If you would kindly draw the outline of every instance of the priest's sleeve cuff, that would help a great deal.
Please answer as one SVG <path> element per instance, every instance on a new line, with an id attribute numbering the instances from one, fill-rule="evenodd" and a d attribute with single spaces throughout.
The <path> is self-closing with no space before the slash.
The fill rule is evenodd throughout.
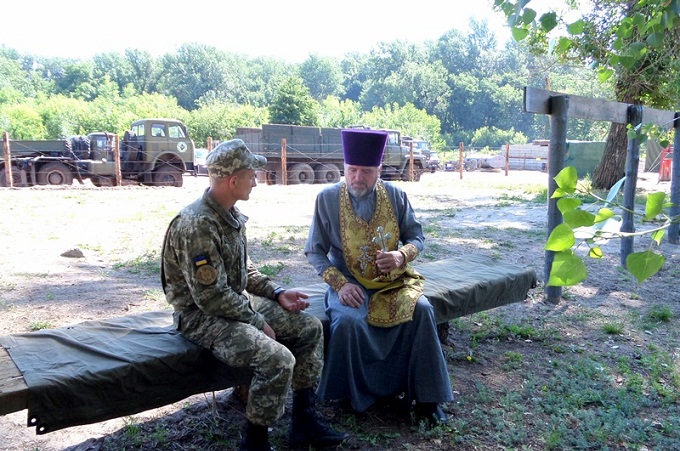
<path id="1" fill-rule="evenodd" d="M 334 266 L 327 267 L 327 269 L 323 271 L 322 276 L 323 280 L 329 285 L 337 292 L 347 282 L 347 278 Z"/>
<path id="2" fill-rule="evenodd" d="M 415 260 L 418 255 L 418 250 L 416 246 L 412 244 L 406 244 L 399 249 L 399 251 L 404 257 L 404 262 L 402 268 L 412 261 Z"/>

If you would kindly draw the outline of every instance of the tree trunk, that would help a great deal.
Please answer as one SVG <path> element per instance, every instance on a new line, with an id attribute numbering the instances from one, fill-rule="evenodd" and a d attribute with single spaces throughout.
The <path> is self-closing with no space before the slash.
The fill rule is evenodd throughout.
<path id="1" fill-rule="evenodd" d="M 593 176 L 593 187 L 597 189 L 609 189 L 620 179 L 625 175 L 625 169 L 627 149 L 627 124 L 617 123 L 611 123 L 610 130 L 605 145 L 602 159 L 595 169 Z"/>

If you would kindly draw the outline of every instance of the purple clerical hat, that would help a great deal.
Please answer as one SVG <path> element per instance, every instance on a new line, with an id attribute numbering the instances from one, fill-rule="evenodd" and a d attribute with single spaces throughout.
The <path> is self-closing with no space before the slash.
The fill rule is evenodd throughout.
<path id="1" fill-rule="evenodd" d="M 382 131 L 362 129 L 345 129 L 341 131 L 343 144 L 344 158 L 345 164 L 351 165 L 376 167 L 381 165 L 382 158 L 388 134 Z"/>

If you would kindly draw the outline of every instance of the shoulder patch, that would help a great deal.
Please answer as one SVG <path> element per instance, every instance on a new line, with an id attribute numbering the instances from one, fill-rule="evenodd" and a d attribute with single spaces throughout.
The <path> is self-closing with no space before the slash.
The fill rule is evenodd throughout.
<path id="1" fill-rule="evenodd" d="M 215 268 L 207 263 L 201 265 L 197 267 L 196 274 L 196 278 L 198 282 L 204 285 L 210 285 L 216 282 L 217 276 L 217 272 Z"/>

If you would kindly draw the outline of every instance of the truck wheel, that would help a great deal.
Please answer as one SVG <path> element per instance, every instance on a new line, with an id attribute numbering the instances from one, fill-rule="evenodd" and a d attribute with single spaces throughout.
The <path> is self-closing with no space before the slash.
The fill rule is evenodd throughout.
<path id="1" fill-rule="evenodd" d="M 39 169 L 37 173 L 37 183 L 40 185 L 71 185 L 73 181 L 73 175 L 69 167 L 62 163 L 56 162 L 52 162 L 46 164 Z"/>
<path id="2" fill-rule="evenodd" d="M 164 165 L 155 170 L 153 176 L 153 182 L 155 186 L 168 186 L 183 187 L 183 177 L 182 173 L 179 169 L 174 166 Z"/>
<path id="3" fill-rule="evenodd" d="M 315 176 L 316 182 L 321 183 L 336 183 L 340 181 L 341 175 L 339 168 L 333 164 L 320 164 L 315 166 Z"/>
<path id="4" fill-rule="evenodd" d="M 265 170 L 265 181 L 267 185 L 276 185 L 279 181 L 279 177 L 278 177 L 276 172 L 267 170 L 266 172 Z"/>
<path id="5" fill-rule="evenodd" d="M 310 184 L 314 183 L 314 172 L 312 168 L 309 164 L 303 163 L 298 163 L 292 165 L 288 172 L 288 180 L 289 184 Z"/>
<path id="6" fill-rule="evenodd" d="M 17 187 L 22 186 L 21 175 L 19 168 L 15 166 L 12 166 L 12 178 L 13 184 L 12 182 L 13 187 Z M 8 187 L 7 179 L 4 165 L 0 169 L 0 186 L 4 187 Z"/>
<path id="7" fill-rule="evenodd" d="M 92 180 L 93 185 L 97 187 L 110 187 L 114 186 L 114 181 L 111 177 L 97 176 L 96 177 L 92 177 L 91 182 Z"/>

